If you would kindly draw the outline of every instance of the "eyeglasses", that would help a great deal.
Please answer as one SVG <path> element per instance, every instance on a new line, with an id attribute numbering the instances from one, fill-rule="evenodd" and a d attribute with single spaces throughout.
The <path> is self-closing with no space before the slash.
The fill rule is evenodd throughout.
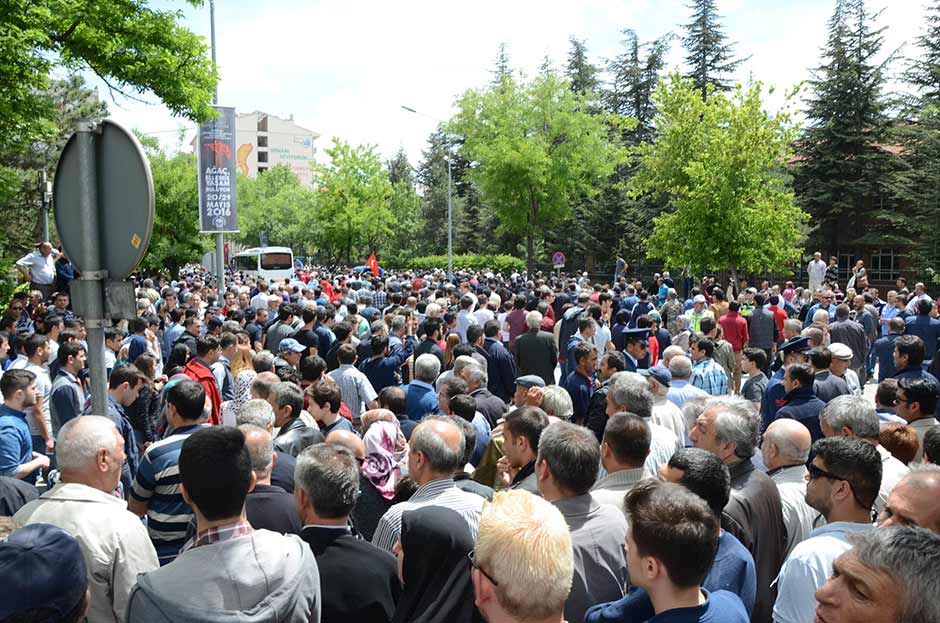
<path id="1" fill-rule="evenodd" d="M 808 467 L 808 480 L 815 480 L 821 478 L 825 478 L 837 480 L 845 480 L 845 479 L 831 472 L 826 471 L 811 463 Z"/>
<path id="2" fill-rule="evenodd" d="M 481 568 L 475 559 L 475 550 L 468 551 L 468 558 L 471 566 L 479 571 L 495 586 L 499 586 L 499 583 L 490 575 L 486 571 Z"/>
<path id="3" fill-rule="evenodd" d="M 23 311 L 24 308 L 21 306 L 16 306 L 14 307 L 13 307 L 8 308 L 12 311 Z"/>

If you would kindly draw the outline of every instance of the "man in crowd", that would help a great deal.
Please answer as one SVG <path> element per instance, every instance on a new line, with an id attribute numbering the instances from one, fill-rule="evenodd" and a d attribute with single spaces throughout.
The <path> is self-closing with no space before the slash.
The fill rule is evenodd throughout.
<path id="1" fill-rule="evenodd" d="M 42 293 L 43 300 L 47 300 L 52 295 L 56 276 L 55 267 L 55 260 L 58 254 L 53 248 L 52 244 L 46 240 L 37 245 L 36 249 L 16 261 L 15 266 L 30 284 L 30 290 L 38 291 Z"/>
<path id="2" fill-rule="evenodd" d="M 131 424 L 125 410 L 137 400 L 143 380 L 140 371 L 132 364 L 124 364 L 115 368 L 112 372 L 108 382 L 108 415 L 112 420 L 124 440 L 126 459 L 122 468 L 121 484 L 123 488 L 123 496 L 128 498 L 140 461 L 140 455 Z M 86 410 L 87 415 L 92 405 L 88 403 Z"/>
<path id="3" fill-rule="evenodd" d="M 646 420 L 649 425 L 651 433 L 650 453 L 645 462 L 646 469 L 651 473 L 656 473 L 660 465 L 667 462 L 676 449 L 684 445 L 671 430 L 652 421 L 654 399 L 649 385 L 643 377 L 636 373 L 626 372 L 618 372 L 612 376 L 608 396 L 607 416 L 623 412 L 632 413 Z"/>
<path id="4" fill-rule="evenodd" d="M 406 395 L 406 412 L 409 419 L 417 423 L 428 414 L 436 414 L 440 412 L 437 394 L 434 388 L 434 383 L 439 375 L 441 367 L 440 359 L 431 354 L 425 354 L 416 356 L 414 367 L 414 380 L 404 388 Z"/>
<path id="5" fill-rule="evenodd" d="M 786 529 L 783 522 L 783 512 L 779 493 L 775 484 L 767 475 L 756 470 L 751 458 L 755 455 L 759 434 L 760 420 L 751 404 L 742 398 L 730 397 L 710 400 L 690 431 L 690 438 L 694 446 L 707 450 L 718 456 L 729 469 L 732 481 L 732 494 L 723 517 L 722 526 L 738 538 L 754 557 L 757 576 L 757 591 L 752 622 L 770 622 L 774 598 L 771 585 L 783 562 L 786 543 Z"/>
<path id="6" fill-rule="evenodd" d="M 940 469 L 935 465 L 921 465 L 915 467 L 893 488 L 885 506 L 878 518 L 878 527 L 903 526 L 923 528 L 940 535 Z"/>
<path id="7" fill-rule="evenodd" d="M 349 409 L 354 419 L 358 420 L 364 411 L 377 407 L 377 393 L 368 378 L 354 366 L 357 356 L 355 347 L 351 344 L 339 344 L 336 356 L 339 367 L 327 374 L 332 379 L 339 385 L 343 401 Z"/>
<path id="8" fill-rule="evenodd" d="M 733 386 L 735 393 L 739 392 L 741 384 L 741 366 L 743 350 L 747 345 L 750 338 L 748 330 L 748 320 L 740 315 L 740 303 L 735 300 L 728 303 L 728 311 L 717 320 L 725 337 L 732 346 L 737 364 L 733 376 Z"/>
<path id="9" fill-rule="evenodd" d="M 251 459 L 242 431 L 232 427 L 208 427 L 192 434 L 184 441 L 179 458 L 180 491 L 184 499 L 193 509 L 196 519 L 196 532 L 173 563 L 140 577 L 129 598 L 127 618 L 131 621 L 166 622 L 177 621 L 232 621 L 261 616 L 296 623 L 320 620 L 320 582 L 315 559 L 308 546 L 297 535 L 282 535 L 264 530 L 254 530 L 245 518 L 245 499 L 255 480 L 251 467 Z"/>
<path id="10" fill-rule="evenodd" d="M 374 390 L 378 392 L 386 387 L 400 384 L 400 368 L 411 356 L 414 349 L 413 322 L 408 321 L 406 331 L 406 337 L 403 347 L 392 351 L 389 342 L 389 337 L 384 335 L 375 336 L 371 338 L 372 354 L 371 358 L 361 363 L 361 370 L 370 381 Z"/>
<path id="11" fill-rule="evenodd" d="M 250 424 L 243 424 L 238 427 L 245 436 L 245 443 L 251 456 L 252 470 L 255 476 L 255 484 L 248 493 L 245 503 L 245 512 L 247 520 L 253 528 L 269 530 L 283 534 L 299 534 L 302 526 L 294 501 L 294 496 L 280 487 L 271 484 L 271 478 L 277 455 L 274 450 L 273 440 L 270 433 L 263 428 Z"/>
<path id="12" fill-rule="evenodd" d="M 205 425 L 205 391 L 200 384 L 190 380 L 183 380 L 171 387 L 166 394 L 166 419 L 170 432 L 167 437 L 149 446 L 145 452 L 130 492 L 128 507 L 131 512 L 142 517 L 146 515 L 148 532 L 159 557 L 161 565 L 166 565 L 176 557 L 185 542 L 189 526 L 194 513 L 179 491 L 179 459 L 182 446 L 186 439 Z"/>
<path id="13" fill-rule="evenodd" d="M 586 426 L 594 432 L 599 441 L 602 439 L 607 421 L 607 397 L 611 378 L 615 373 L 625 370 L 625 358 L 621 352 L 612 351 L 604 354 L 600 361 L 596 376 L 597 385 L 593 390 L 588 407 L 588 413 Z"/>
<path id="14" fill-rule="evenodd" d="M 25 340 L 24 350 L 27 360 L 24 370 L 31 372 L 35 375 L 36 395 L 36 401 L 31 407 L 28 420 L 32 441 L 33 448 L 41 453 L 50 455 L 54 453 L 54 440 L 51 421 L 50 400 L 52 385 L 47 369 L 47 361 L 49 353 L 49 341 L 46 335 L 34 334 Z"/>
<path id="15" fill-rule="evenodd" d="M 813 446 L 814 458 L 809 467 L 806 501 L 823 515 L 827 525 L 814 530 L 806 540 L 796 546 L 782 566 L 777 582 L 778 595 L 774 607 L 774 621 L 778 623 L 801 623 L 811 620 L 816 603 L 812 596 L 821 587 L 832 572 L 832 562 L 850 548 L 847 537 L 851 532 L 872 530 L 872 509 L 881 481 L 881 460 L 874 448 L 863 440 L 837 437 L 818 440 Z"/>
<path id="16" fill-rule="evenodd" d="M 465 441 L 461 430 L 452 422 L 440 416 L 431 416 L 422 421 L 412 432 L 408 457 L 408 474 L 419 486 L 409 500 L 393 505 L 381 518 L 372 540 L 374 544 L 390 552 L 400 538 L 402 513 L 426 506 L 443 506 L 452 509 L 462 516 L 467 523 L 474 538 L 477 532 L 480 511 L 484 500 L 478 495 L 460 490 L 454 485 L 453 474 L 460 466 L 465 447 Z"/>
<path id="17" fill-rule="evenodd" d="M 764 433 L 761 448 L 763 462 L 777 487 L 780 495 L 787 536 L 786 555 L 799 543 L 806 539 L 813 530 L 815 521 L 820 514 L 806 503 L 806 477 L 808 473 L 806 466 L 812 443 L 810 432 L 804 425 L 795 420 L 787 419 L 778 419 L 771 423 Z"/>
<path id="18" fill-rule="evenodd" d="M 813 441 L 820 439 L 823 435 L 819 422 L 819 414 L 827 404 L 815 396 L 814 389 L 815 378 L 812 367 L 806 364 L 797 363 L 786 366 L 784 377 L 784 387 L 787 391 L 784 397 L 785 404 L 777 411 L 777 419 L 787 418 L 799 421 L 810 431 Z"/>
<path id="19" fill-rule="evenodd" d="M 219 339 L 213 336 L 207 335 L 196 340 L 196 355 L 186 363 L 183 373 L 192 380 L 202 385 L 211 404 L 211 410 L 208 422 L 212 425 L 219 425 L 221 421 L 220 413 L 221 403 L 221 396 L 219 388 L 211 369 L 212 365 L 216 363 L 220 355 Z"/>
<path id="20" fill-rule="evenodd" d="M 555 383 L 554 369 L 558 361 L 558 347 L 552 334 L 546 331 L 540 330 L 543 315 L 536 311 L 527 312 L 525 320 L 527 331 L 518 337 L 515 346 L 515 353 L 519 376 L 534 374 L 540 376 L 547 386 Z"/>
<path id="21" fill-rule="evenodd" d="M 320 577 L 321 621 L 327 623 L 361 622 L 366 623 L 386 623 L 392 619 L 401 591 L 395 558 L 391 554 L 352 534 L 348 523 L 359 496 L 360 482 L 359 466 L 353 453 L 346 447 L 330 442 L 306 448 L 298 457 L 297 468 L 296 508 L 301 517 L 303 526 L 301 537 L 309 546 L 316 559 Z"/>
<path id="22" fill-rule="evenodd" d="M 7 370 L 0 379 L 0 391 L 3 397 L 3 404 L 0 408 L 0 475 L 21 479 L 32 484 L 35 480 L 37 470 L 49 468 L 50 461 L 46 455 L 33 451 L 32 440 L 29 429 L 26 410 L 32 407 L 36 400 L 35 374 L 26 370 Z"/>
<path id="23" fill-rule="evenodd" d="M 594 373 L 597 366 L 597 349 L 593 343 L 585 341 L 577 344 L 573 351 L 574 369 L 564 381 L 564 387 L 571 397 L 574 410 L 573 421 L 577 424 L 583 424 L 587 423 L 588 409 L 594 389 Z"/>
<path id="24" fill-rule="evenodd" d="M 488 320 L 484 326 L 484 350 L 488 365 L 488 388 L 491 393 L 501 398 L 504 402 L 508 402 L 514 392 L 514 381 L 517 375 L 513 357 L 499 340 L 500 324 L 497 320 Z"/>
<path id="25" fill-rule="evenodd" d="M 669 369 L 672 379 L 669 390 L 667 393 L 667 399 L 681 409 L 684 403 L 691 398 L 708 396 L 707 392 L 697 387 L 691 383 L 692 367 L 692 361 L 687 357 L 683 355 L 677 355 L 670 360 L 669 365 Z"/>
<path id="26" fill-rule="evenodd" d="M 82 413 L 88 400 L 88 396 L 84 384 L 80 378 L 85 368 L 86 357 L 84 348 L 80 342 L 70 342 L 61 346 L 57 355 L 57 360 L 59 364 L 59 371 L 52 383 L 52 387 L 49 399 L 53 433 L 58 437 L 58 432 L 64 424 Z"/>
<path id="27" fill-rule="evenodd" d="M 570 592 L 574 573 L 572 539 L 562 514 L 548 502 L 525 493 L 509 491 L 497 494 L 481 515 L 480 532 L 471 556 L 472 577 L 476 605 L 489 623 L 561 623 L 564 619 L 565 604 Z"/>
<path id="28" fill-rule="evenodd" d="M 305 423 L 301 417 L 304 400 L 302 391 L 297 384 L 289 382 L 279 382 L 271 387 L 268 400 L 274 412 L 275 418 L 274 425 L 280 429 L 274 437 L 275 447 L 279 450 L 295 457 L 305 448 L 316 443 L 323 443 L 324 437 L 320 430 Z"/>
<path id="29" fill-rule="evenodd" d="M 783 383 L 786 366 L 798 363 L 806 363 L 810 352 L 809 343 L 809 338 L 804 336 L 798 336 L 783 344 L 779 349 L 782 354 L 783 362 L 780 368 L 776 370 L 769 380 L 759 409 L 761 417 L 761 427 L 764 431 L 769 424 L 777 418 L 777 412 L 785 403 L 786 388 Z"/>
<path id="30" fill-rule="evenodd" d="M 940 392 L 936 383 L 927 378 L 901 378 L 898 383 L 897 398 L 897 414 L 916 432 L 920 446 L 914 459 L 915 463 L 920 462 L 923 455 L 923 440 L 927 431 L 938 424 L 935 414 L 940 396 Z"/>
<path id="31" fill-rule="evenodd" d="M 502 448 L 504 456 L 499 461 L 499 472 L 502 486 L 511 489 L 519 489 L 540 496 L 535 468 L 541 434 L 549 424 L 549 418 L 542 409 L 532 406 L 524 406 L 510 412 L 504 419 L 502 430 L 504 439 Z"/>
<path id="32" fill-rule="evenodd" d="M 814 348 L 810 353 L 810 362 L 815 375 L 813 390 L 817 398 L 826 403 L 838 396 L 850 394 L 850 390 L 844 379 L 833 375 L 830 371 L 832 360 L 832 353 L 827 348 Z"/>
<path id="33" fill-rule="evenodd" d="M 625 413 L 617 413 L 607 420 L 600 448 L 602 462 L 606 475 L 595 483 L 591 490 L 592 497 L 600 504 L 608 504 L 624 510 L 623 502 L 625 494 L 631 490 L 637 483 L 650 476 L 644 465 L 650 451 L 651 435 L 649 423 L 635 414 Z"/>
<path id="34" fill-rule="evenodd" d="M 125 621 L 128 597 L 140 574 L 158 568 L 157 555 L 144 526 L 133 514 L 127 511 L 125 502 L 112 494 L 118 485 L 124 460 L 124 441 L 111 419 L 98 416 L 85 416 L 68 421 L 62 428 L 57 438 L 57 463 L 59 479 L 56 485 L 39 499 L 20 509 L 13 519 L 18 525 L 53 524 L 78 538 L 87 569 L 90 593 L 88 618 L 95 621 Z"/>
<path id="35" fill-rule="evenodd" d="M 917 300 L 913 299 L 908 305 L 909 311 L 916 311 L 916 315 L 910 316 L 904 320 L 905 326 L 904 334 L 917 336 L 923 341 L 925 349 L 924 359 L 929 362 L 936 353 L 940 339 L 940 320 L 930 316 L 934 304 L 928 299 Z"/>
<path id="36" fill-rule="evenodd" d="M 844 304 L 836 307 L 835 319 L 829 326 L 829 331 L 832 343 L 842 343 L 849 347 L 852 352 L 850 367 L 858 377 L 860 386 L 864 385 L 867 378 L 865 362 L 869 348 L 869 337 L 862 325 L 854 320 L 850 319 L 850 308 Z"/>
<path id="37" fill-rule="evenodd" d="M 506 403 L 488 391 L 487 386 L 487 374 L 483 366 L 473 360 L 464 360 L 459 375 L 467 384 L 469 393 L 475 400 L 477 410 L 485 416 L 491 427 L 495 427 L 507 409 Z"/>
<path id="38" fill-rule="evenodd" d="M 935 595 L 940 588 L 934 562 L 940 557 L 940 537 L 927 531 L 910 528 L 887 528 L 857 532 L 849 535 L 849 543 L 854 547 L 835 560 L 832 575 L 816 593 L 816 620 L 828 623 L 848 623 L 866 621 L 882 623 L 940 621 L 940 601 L 925 597 Z"/>
<path id="39" fill-rule="evenodd" d="M 880 383 L 889 378 L 893 377 L 897 372 L 895 365 L 895 352 L 897 340 L 901 337 L 905 329 L 904 319 L 896 316 L 889 319 L 887 325 L 888 333 L 876 340 L 873 346 L 874 352 L 878 365 L 878 382 Z"/>
<path id="40" fill-rule="evenodd" d="M 596 483 L 600 458 L 599 446 L 593 434 L 585 428 L 566 422 L 556 422 L 544 430 L 540 439 L 536 471 L 539 489 L 543 497 L 554 504 L 561 512 L 569 526 L 575 554 L 575 565 L 572 589 L 565 606 L 565 618 L 569 621 L 582 621 L 588 608 L 597 603 L 620 599 L 628 580 L 623 544 L 626 538 L 627 526 L 623 513 L 616 507 L 598 504 L 590 494 L 590 489 Z"/>
<path id="41" fill-rule="evenodd" d="M 698 338 L 690 344 L 690 353 L 693 363 L 691 375 L 691 384 L 713 396 L 720 396 L 728 393 L 728 378 L 724 368 L 712 358 L 715 350 L 715 344 L 710 338 Z"/>

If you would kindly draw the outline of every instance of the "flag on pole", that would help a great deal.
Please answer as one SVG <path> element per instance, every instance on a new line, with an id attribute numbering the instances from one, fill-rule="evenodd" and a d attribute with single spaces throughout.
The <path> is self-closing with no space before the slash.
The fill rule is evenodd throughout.
<path id="1" fill-rule="evenodd" d="M 366 263 L 366 265 L 372 273 L 374 277 L 379 277 L 379 268 L 377 260 L 374 251 L 370 255 Z"/>

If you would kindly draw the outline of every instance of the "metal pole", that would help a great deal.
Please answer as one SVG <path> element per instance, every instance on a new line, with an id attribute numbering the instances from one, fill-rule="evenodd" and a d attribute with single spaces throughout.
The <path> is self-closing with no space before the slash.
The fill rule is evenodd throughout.
<path id="1" fill-rule="evenodd" d="M 452 155 L 450 151 L 450 145 L 448 145 L 448 203 L 447 207 L 448 227 L 448 278 L 453 279 L 453 247 L 452 204 Z"/>
<path id="2" fill-rule="evenodd" d="M 93 268 L 82 271 L 80 279 L 85 284 L 83 299 L 87 305 L 85 312 L 85 322 L 90 374 L 93 413 L 107 416 L 107 381 L 104 352 L 105 346 L 104 330 L 106 322 L 103 305 L 103 281 L 106 277 L 106 271 L 101 270 L 99 218 L 97 206 L 96 138 L 101 127 L 93 123 L 82 123 L 76 133 L 77 160 L 82 164 L 78 178 L 79 209 L 81 216 L 79 220 L 80 236 L 88 242 L 80 248 L 82 255 L 75 257 L 77 265 Z"/>
<path id="3" fill-rule="evenodd" d="M 47 187 L 47 175 L 45 171 L 39 171 L 39 190 L 41 206 L 41 219 L 43 234 L 42 241 L 50 241 L 48 213 L 49 205 Z"/>
<path id="4" fill-rule="evenodd" d="M 224 300 L 224 294 L 226 290 L 225 279 L 224 248 L 224 234 L 218 232 L 215 236 L 216 251 L 215 249 L 215 258 L 219 304 Z M 212 62 L 216 66 L 216 46 L 215 23 L 215 0 L 210 0 L 210 31 Z M 213 99 L 213 105 L 218 105 L 218 84 L 216 83 Z"/>

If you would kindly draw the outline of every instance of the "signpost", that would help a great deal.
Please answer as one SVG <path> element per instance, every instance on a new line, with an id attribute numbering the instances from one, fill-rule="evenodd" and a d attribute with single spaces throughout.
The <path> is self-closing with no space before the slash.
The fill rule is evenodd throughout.
<path id="1" fill-rule="evenodd" d="M 82 123 L 66 144 L 57 165 L 53 194 L 56 227 L 64 249 L 81 276 L 70 285 L 75 312 L 85 319 L 94 414 L 107 414 L 107 382 L 104 358 L 104 329 L 108 318 L 133 318 L 135 314 L 134 284 L 124 280 L 135 270 L 146 251 L 150 240 L 154 217 L 154 189 L 149 164 L 141 146 L 133 134 L 115 122 L 107 119 L 99 123 Z"/>
<path id="2" fill-rule="evenodd" d="M 552 256 L 552 264 L 554 269 L 559 270 L 565 267 L 566 257 L 564 253 L 560 251 L 556 251 Z"/>

